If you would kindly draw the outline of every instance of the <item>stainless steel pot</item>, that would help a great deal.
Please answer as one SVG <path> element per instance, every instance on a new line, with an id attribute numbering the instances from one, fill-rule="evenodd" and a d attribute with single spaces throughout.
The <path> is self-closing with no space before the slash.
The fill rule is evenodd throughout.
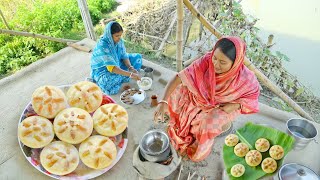
<path id="1" fill-rule="evenodd" d="M 287 133 L 295 138 L 295 143 L 293 149 L 298 150 L 302 149 L 306 147 L 310 141 L 314 140 L 315 142 L 315 137 L 316 137 L 318 133 L 317 130 L 314 125 L 307 120 L 298 118 L 291 118 L 293 119 L 289 119 L 286 124 L 287 128 Z"/>
<path id="2" fill-rule="evenodd" d="M 293 163 L 289 163 L 291 164 L 286 164 L 281 167 L 278 174 L 280 180 L 320 180 L 319 176 L 313 171 L 309 168 L 305 166 L 299 164 Z"/>
<path id="3" fill-rule="evenodd" d="M 161 162 L 167 160 L 169 157 L 170 151 L 171 151 L 169 147 L 166 151 L 158 155 L 151 155 L 145 154 L 140 148 L 140 153 L 144 159 L 150 162 Z"/>
<path id="4" fill-rule="evenodd" d="M 140 152 L 143 157 L 148 161 L 153 162 L 160 162 L 168 159 L 170 153 L 169 140 L 169 139 L 165 132 L 164 132 L 160 130 L 152 130 L 150 131 L 149 131 L 144 135 L 140 141 L 139 146 Z"/>
<path id="5" fill-rule="evenodd" d="M 140 70 L 140 74 L 144 77 L 148 77 L 152 79 L 153 81 L 153 72 L 154 72 L 153 68 L 149 67 L 146 67 Z"/>

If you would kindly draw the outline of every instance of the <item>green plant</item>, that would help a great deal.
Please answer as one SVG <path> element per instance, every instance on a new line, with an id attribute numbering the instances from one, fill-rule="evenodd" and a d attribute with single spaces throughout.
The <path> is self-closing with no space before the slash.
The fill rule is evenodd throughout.
<path id="1" fill-rule="evenodd" d="M 91 18 L 92 22 L 94 25 L 99 23 L 99 21 L 103 15 L 103 13 L 108 13 L 112 10 L 113 10 L 116 4 L 117 4 L 116 1 L 112 0 L 107 1 L 101 0 L 89 0 L 87 1 L 88 5 L 89 11 Z"/>
<path id="2" fill-rule="evenodd" d="M 85 38 L 85 31 L 77 1 L 53 0 L 47 0 L 41 1 L 37 0 L 28 2 L 21 0 L 13 0 L 11 1 L 5 0 L 5 5 L 11 8 L 7 12 L 16 12 L 6 19 L 10 19 L 9 26 L 16 30 L 41 34 L 54 37 L 79 40 Z M 0 35 L 0 62 L 0 75 L 4 75 L 8 73 L 12 73 L 30 64 L 35 61 L 59 50 L 65 47 L 65 44 L 47 40 L 37 39 L 25 37 L 5 35 Z M 88 0 L 89 10 L 94 23 L 97 23 L 102 16 L 102 12 L 109 12 L 114 8 L 116 4 L 115 0 Z M 5 28 L 4 24 L 0 21 L 0 27 Z M 11 13 L 4 13 L 7 15 Z M 0 7 L 4 7 L 1 4 Z"/>
<path id="3" fill-rule="evenodd" d="M 31 38 L 27 38 L 23 41 L 22 42 L 21 37 L 14 37 L 12 41 L 8 43 L 4 46 L 0 48 L 0 74 L 4 74 L 8 73 L 13 72 L 36 61 L 40 56 L 36 54 L 36 48 L 33 43 L 33 39 Z"/>
<path id="4" fill-rule="evenodd" d="M 284 60 L 288 62 L 291 60 L 284 54 L 279 51 L 277 51 L 275 52 L 277 57 L 282 60 Z"/>
<path id="5" fill-rule="evenodd" d="M 101 13 L 108 13 L 112 10 L 114 9 L 114 8 L 117 4 L 118 3 L 114 0 L 88 0 L 87 2 L 89 6 L 95 7 L 101 11 Z"/>

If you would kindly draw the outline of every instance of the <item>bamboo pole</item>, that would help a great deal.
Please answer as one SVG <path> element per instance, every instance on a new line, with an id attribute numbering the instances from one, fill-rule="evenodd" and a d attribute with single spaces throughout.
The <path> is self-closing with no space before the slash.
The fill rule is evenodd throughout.
<path id="1" fill-rule="evenodd" d="M 3 20 L 5 25 L 7 28 L 8 29 L 10 30 L 10 28 L 1 10 L 0 8 L 0 14 Z"/>
<path id="2" fill-rule="evenodd" d="M 163 49 L 170 34 L 174 25 L 177 20 L 177 14 L 175 14 L 171 22 L 165 35 L 158 49 L 158 52 L 156 53 L 156 57 L 159 57 L 162 52 Z"/>
<path id="3" fill-rule="evenodd" d="M 206 20 L 206 18 L 198 11 L 194 7 L 190 2 L 189 0 L 183 0 L 183 2 L 186 6 L 191 12 L 195 17 L 197 17 L 204 26 L 218 38 L 221 38 L 222 36 L 222 34 L 216 30 L 210 22 Z"/>
<path id="4" fill-rule="evenodd" d="M 86 0 L 78 0 L 78 4 L 80 11 L 82 19 L 83 20 L 86 31 L 87 37 L 95 41 L 96 41 L 96 37 L 93 26 L 91 19 L 90 12 L 89 14 L 88 6 Z"/>
<path id="5" fill-rule="evenodd" d="M 56 38 L 43 35 L 39 34 L 32 33 L 19 31 L 10 30 L 0 29 L 0 33 L 5 34 L 17 35 L 21 36 L 37 38 L 49 40 L 57 42 L 65 43 L 72 42 L 78 42 L 78 40 L 64 39 L 60 38 Z"/>
<path id="6" fill-rule="evenodd" d="M 182 53 L 183 47 L 183 16 L 184 12 L 183 7 L 183 0 L 177 0 L 177 29 L 176 33 L 177 43 L 176 62 L 177 62 L 176 67 L 178 72 L 182 70 L 182 66 L 183 52 Z"/>
<path id="7" fill-rule="evenodd" d="M 278 87 L 271 81 L 259 70 L 249 61 L 247 57 L 245 57 L 244 64 L 252 71 L 253 71 L 258 79 L 273 92 L 277 95 L 300 115 L 303 117 L 314 121 L 314 119 L 306 112 L 296 103 Z M 216 30 L 214 26 L 208 22 L 202 14 L 196 10 L 189 0 L 183 0 L 183 1 L 187 8 L 191 11 L 194 16 L 196 16 L 205 27 L 218 38 L 222 38 L 222 34 Z"/>
<path id="8" fill-rule="evenodd" d="M 274 37 L 273 33 L 272 35 L 271 33 L 268 37 L 268 40 L 266 45 L 268 49 L 269 48 L 272 47 L 275 43 L 272 42 Z"/>
<path id="9" fill-rule="evenodd" d="M 77 44 L 78 43 L 67 43 L 68 46 L 78 50 L 83 51 L 89 53 L 93 50 L 92 49 L 86 46 Z"/>
<path id="10" fill-rule="evenodd" d="M 82 46 L 75 43 L 79 41 L 78 40 L 74 40 L 68 39 L 57 38 L 46 36 L 44 35 L 31 33 L 18 31 L 8 30 L 6 30 L 0 29 L 0 33 L 4 34 L 8 34 L 21 36 L 37 38 L 49 40 L 62 43 L 66 43 L 69 46 L 74 48 L 75 49 L 86 52 L 91 52 L 91 49 L 85 46 Z"/>

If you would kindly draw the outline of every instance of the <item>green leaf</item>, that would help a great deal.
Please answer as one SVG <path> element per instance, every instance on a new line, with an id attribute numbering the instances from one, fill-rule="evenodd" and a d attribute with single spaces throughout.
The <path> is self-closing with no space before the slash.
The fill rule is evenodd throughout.
<path id="1" fill-rule="evenodd" d="M 289 81 L 288 79 L 287 84 L 291 89 L 294 85 L 295 85 L 293 81 Z"/>
<path id="2" fill-rule="evenodd" d="M 233 12 L 233 14 L 237 17 L 241 16 L 242 14 L 241 10 L 237 9 L 236 8 Z"/>
<path id="3" fill-rule="evenodd" d="M 234 1 L 233 3 L 233 7 L 236 8 L 241 8 L 241 7 L 240 3 Z"/>
<path id="4" fill-rule="evenodd" d="M 279 51 L 274 52 L 276 53 L 276 56 L 281 57 L 282 57 L 282 53 Z"/>
<path id="5" fill-rule="evenodd" d="M 290 60 L 287 56 L 279 51 L 276 51 L 276 56 L 282 60 L 288 61 L 289 63 Z"/>
<path id="6" fill-rule="evenodd" d="M 253 148 L 257 139 L 261 138 L 265 138 L 269 140 L 271 146 L 274 145 L 278 145 L 282 146 L 284 150 L 284 154 L 287 155 L 290 150 L 291 150 L 294 143 L 294 138 L 293 138 L 287 134 L 275 129 L 259 125 L 254 124 L 250 122 L 243 127 L 237 130 L 236 133 L 239 137 L 240 141 L 245 143 L 249 145 L 250 149 L 254 149 Z M 276 172 L 272 174 L 267 174 L 262 170 L 260 165 L 253 167 L 248 166 L 244 158 L 241 158 L 235 155 L 233 151 L 233 147 L 229 147 L 224 144 L 223 151 L 223 158 L 226 170 L 231 180 L 254 180 L 270 175 L 274 175 Z M 232 166 L 239 163 L 245 166 L 245 171 L 244 175 L 238 178 L 233 177 L 230 173 Z M 278 169 L 283 164 L 283 158 L 277 161 Z M 269 157 L 268 151 L 262 154 L 263 158 Z"/>
<path id="7" fill-rule="evenodd" d="M 9 54 L 13 54 L 13 52 L 9 47 L 8 52 Z"/>
<path id="8" fill-rule="evenodd" d="M 283 57 L 285 61 L 290 62 L 290 58 L 289 58 L 285 55 L 283 53 Z"/>
<path id="9" fill-rule="evenodd" d="M 227 17 L 228 15 L 229 14 L 222 12 L 224 13 L 220 13 L 219 16 L 222 17 Z"/>
<path id="10" fill-rule="evenodd" d="M 295 96 L 295 98 L 299 96 L 304 92 L 304 88 L 302 87 L 300 87 L 295 93 L 294 98 Z"/>
<path id="11" fill-rule="evenodd" d="M 253 27 L 252 30 L 255 30 L 253 31 L 258 32 L 260 29 L 256 27 Z"/>
<path id="12" fill-rule="evenodd" d="M 271 51 L 268 49 L 266 49 L 265 52 L 267 55 L 271 55 Z"/>

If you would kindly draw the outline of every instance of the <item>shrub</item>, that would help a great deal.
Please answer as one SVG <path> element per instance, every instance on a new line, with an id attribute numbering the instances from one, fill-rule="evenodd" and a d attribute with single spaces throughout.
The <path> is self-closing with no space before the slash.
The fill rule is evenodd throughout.
<path id="1" fill-rule="evenodd" d="M 16 30 L 41 34 L 53 37 L 79 40 L 85 38 L 85 31 L 77 1 L 61 0 L 48 0 L 43 3 L 43 1 L 34 1 L 33 7 L 24 3 L 16 6 L 16 12 L 13 17 L 9 17 L 9 26 Z M 51 41 L 26 37 L 5 35 L 0 35 L 0 44 L 5 44 L 0 47 L 0 75 L 6 74 L 20 69 L 39 59 L 44 57 L 49 54 L 53 53 L 65 47 L 65 44 L 55 42 Z M 111 11 L 115 7 L 116 3 L 115 0 L 88 0 L 89 11 L 94 24 L 98 23 L 104 13 Z M 5 28 L 4 24 L 0 21 L 0 28 Z"/>

